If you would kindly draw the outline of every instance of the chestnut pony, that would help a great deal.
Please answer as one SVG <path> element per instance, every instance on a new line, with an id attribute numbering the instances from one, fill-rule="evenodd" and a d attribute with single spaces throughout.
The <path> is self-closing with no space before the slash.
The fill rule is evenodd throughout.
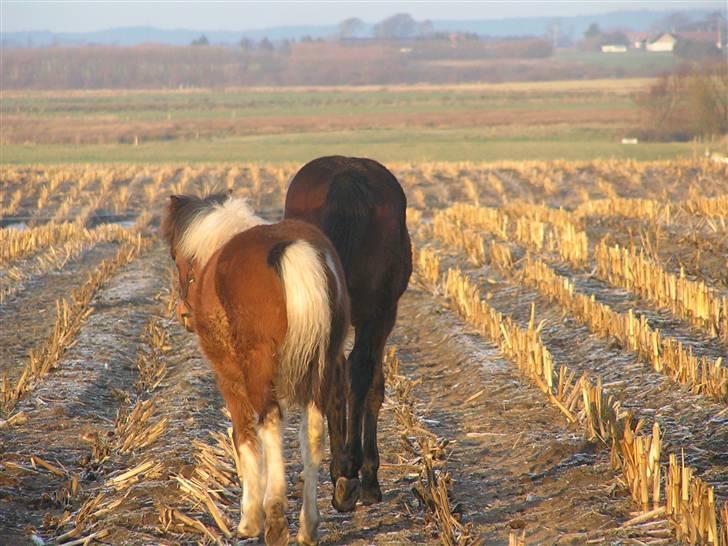
<path id="1" fill-rule="evenodd" d="M 371 159 L 330 156 L 316 159 L 303 166 L 290 183 L 285 204 L 284 218 L 302 220 L 319 227 L 331 240 L 342 262 L 351 301 L 351 316 L 356 335 L 353 349 L 348 358 L 348 375 L 349 389 L 345 448 L 339 459 L 332 449 L 331 476 L 333 483 L 337 484 L 333 505 L 340 510 L 353 510 L 359 492 L 358 488 L 342 488 L 342 484 L 350 485 L 357 480 L 361 470 L 361 500 L 366 505 L 382 500 L 378 481 L 379 455 L 377 445 L 377 421 L 384 394 L 384 381 L 382 362 L 386 340 L 395 323 L 398 300 L 406 289 L 412 270 L 411 244 L 406 225 L 406 197 L 396 177 L 381 164 Z M 330 414 L 329 423 L 337 417 Z"/>
<path id="2" fill-rule="evenodd" d="M 282 423 L 287 406 L 303 407 L 300 436 L 304 475 L 303 499 L 298 544 L 317 544 L 319 516 L 316 500 L 318 470 L 322 457 L 323 417 L 344 373 L 343 345 L 349 325 L 349 303 L 343 270 L 334 248 L 318 228 L 293 219 L 270 225 L 252 213 L 245 200 L 216 194 L 210 197 L 172 196 L 161 226 L 162 237 L 168 242 L 178 270 L 180 298 L 202 350 L 214 369 L 217 384 L 231 414 L 242 490 L 241 517 L 238 534 L 244 537 L 258 537 L 263 531 L 266 544 L 288 544 L 286 485 L 282 446 Z"/>

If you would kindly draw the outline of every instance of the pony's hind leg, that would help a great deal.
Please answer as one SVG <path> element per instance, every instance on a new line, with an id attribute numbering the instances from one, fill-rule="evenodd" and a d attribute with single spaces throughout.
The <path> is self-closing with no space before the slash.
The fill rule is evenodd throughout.
<path id="1" fill-rule="evenodd" d="M 252 538 L 259 537 L 263 529 L 263 521 L 261 475 L 261 463 L 260 452 L 257 437 L 255 435 L 236 444 L 239 461 L 239 474 L 242 492 L 241 509 L 241 519 L 237 531 L 238 535 L 244 538 Z"/>
<path id="2" fill-rule="evenodd" d="M 298 545 L 309 546 L 317 544 L 318 540 L 319 513 L 317 505 L 317 488 L 319 467 L 322 459 L 323 449 L 324 421 L 322 412 L 314 403 L 310 403 L 303 413 L 300 428 L 299 437 L 304 468 L 303 502 L 300 515 L 300 526 L 297 538 Z"/>
<path id="3" fill-rule="evenodd" d="M 277 404 L 265 414 L 259 430 L 259 436 L 262 442 L 265 460 L 266 487 L 263 505 L 265 513 L 265 544 L 271 546 L 280 546 L 288 544 L 289 535 L 286 514 L 287 503 L 285 471 L 282 442 L 282 412 Z"/>
<path id="4" fill-rule="evenodd" d="M 233 426 L 233 437 L 237 457 L 236 464 L 242 490 L 241 509 L 241 519 L 237 531 L 239 536 L 246 538 L 252 538 L 259 537 L 263 529 L 263 514 L 262 475 L 261 471 L 262 463 L 258 438 L 255 429 L 254 412 L 246 400 L 243 388 L 237 388 L 235 384 L 219 380 L 220 389 L 225 399 L 230 412 Z"/>

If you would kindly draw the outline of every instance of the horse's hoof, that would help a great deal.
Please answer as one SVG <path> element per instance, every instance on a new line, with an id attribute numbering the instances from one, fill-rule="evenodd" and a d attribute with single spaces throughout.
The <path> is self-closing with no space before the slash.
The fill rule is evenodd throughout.
<path id="1" fill-rule="evenodd" d="M 289 534 L 287 520 L 285 516 L 284 510 L 282 505 L 275 505 L 270 511 L 266 513 L 265 524 L 265 533 L 264 537 L 266 546 L 286 546 L 289 541 Z"/>
<path id="2" fill-rule="evenodd" d="M 340 477 L 336 480 L 336 484 L 332 504 L 335 509 L 340 512 L 348 512 L 353 511 L 360 494 L 360 482 L 358 478 L 352 478 L 348 479 L 344 477 Z"/>
<path id="3" fill-rule="evenodd" d="M 361 496 L 362 504 L 367 505 L 371 505 L 382 501 L 382 495 L 380 487 L 378 483 L 375 481 L 369 484 L 365 483 L 362 485 L 362 489 Z"/>
<path id="4" fill-rule="evenodd" d="M 317 536 L 315 537 L 308 537 L 304 535 L 300 530 L 297 536 L 297 544 L 300 546 L 317 546 L 319 541 Z"/>

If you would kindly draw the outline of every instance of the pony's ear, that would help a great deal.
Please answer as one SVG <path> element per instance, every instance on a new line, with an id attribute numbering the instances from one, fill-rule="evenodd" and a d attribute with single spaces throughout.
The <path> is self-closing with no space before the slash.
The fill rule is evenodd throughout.
<path id="1" fill-rule="evenodd" d="M 177 210 L 189 200 L 189 197 L 184 195 L 170 195 L 170 210 Z"/>

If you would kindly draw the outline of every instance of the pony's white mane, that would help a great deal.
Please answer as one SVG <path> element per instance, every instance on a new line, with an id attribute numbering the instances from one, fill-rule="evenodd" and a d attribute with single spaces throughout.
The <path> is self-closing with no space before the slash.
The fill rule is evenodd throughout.
<path id="1" fill-rule="evenodd" d="M 186 258 L 190 260 L 196 260 L 200 265 L 204 265 L 214 253 L 230 240 L 233 236 L 254 226 L 267 223 L 261 218 L 256 216 L 244 198 L 230 198 L 222 203 L 212 204 L 208 207 L 201 209 L 190 222 L 181 237 L 178 246 L 179 252 Z"/>

